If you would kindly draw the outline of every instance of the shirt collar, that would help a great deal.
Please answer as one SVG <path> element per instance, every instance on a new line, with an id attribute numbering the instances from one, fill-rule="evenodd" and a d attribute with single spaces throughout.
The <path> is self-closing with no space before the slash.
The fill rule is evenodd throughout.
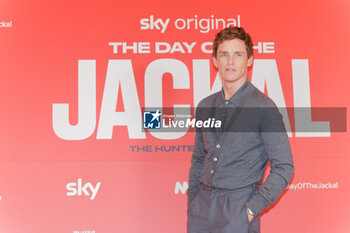
<path id="1" fill-rule="evenodd" d="M 237 107 L 242 103 L 242 101 L 248 98 L 254 89 L 252 84 L 249 82 L 248 77 L 247 80 L 245 82 L 236 92 L 229 100 L 226 100 L 225 97 L 223 87 L 221 90 L 216 102 L 216 106 L 218 107 L 220 106 L 229 104 L 234 106 Z"/>

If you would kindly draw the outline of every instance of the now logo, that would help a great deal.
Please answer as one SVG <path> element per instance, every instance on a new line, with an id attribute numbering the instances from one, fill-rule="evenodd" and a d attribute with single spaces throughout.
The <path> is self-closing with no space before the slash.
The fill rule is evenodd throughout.
<path id="1" fill-rule="evenodd" d="M 101 184 L 101 182 L 98 182 L 95 187 L 89 182 L 83 185 L 82 182 L 82 178 L 78 178 L 78 180 L 75 184 L 75 182 L 68 183 L 66 186 L 67 191 L 68 190 L 66 194 L 68 196 L 77 196 L 75 195 L 82 196 L 83 194 L 89 197 L 91 192 L 91 195 L 90 200 L 94 200 Z"/>

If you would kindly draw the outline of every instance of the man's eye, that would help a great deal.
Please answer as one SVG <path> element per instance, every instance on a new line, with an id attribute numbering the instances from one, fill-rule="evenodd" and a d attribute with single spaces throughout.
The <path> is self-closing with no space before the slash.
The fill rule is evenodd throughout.
<path id="1" fill-rule="evenodd" d="M 228 55 L 223 53 L 222 52 L 221 57 L 226 57 Z"/>
<path id="2" fill-rule="evenodd" d="M 242 56 L 242 54 L 238 53 L 235 55 L 238 57 Z"/>

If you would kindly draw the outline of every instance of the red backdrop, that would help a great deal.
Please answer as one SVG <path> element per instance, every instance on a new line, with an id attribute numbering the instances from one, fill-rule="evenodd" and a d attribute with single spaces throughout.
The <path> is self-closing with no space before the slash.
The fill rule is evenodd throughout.
<path id="1" fill-rule="evenodd" d="M 208 51 L 215 34 L 229 23 L 244 27 L 251 34 L 255 48 L 254 64 L 249 73 L 250 80 L 269 95 L 281 107 L 348 107 L 350 95 L 348 89 L 347 55 L 350 51 L 348 40 L 350 33 L 349 2 L 341 1 L 252 1 L 82 1 L 38 1 L 5 0 L 0 2 L 0 104 L 2 111 L 0 117 L 0 231 L 6 233 L 77 232 L 186 232 L 187 181 L 194 135 L 190 132 L 173 140 L 141 131 L 142 106 L 171 107 L 175 104 L 195 106 L 201 98 L 218 89 L 217 76 Z M 296 169 L 291 184 L 277 203 L 262 214 L 262 232 L 296 232 L 341 233 L 350 231 L 350 181 L 349 132 L 332 132 L 332 127 L 324 133 L 306 134 L 289 133 Z M 313 118 L 303 120 L 309 125 L 322 121 L 325 126 L 333 122 L 325 117 Z M 163 146 L 181 147 L 182 151 L 154 151 Z M 291 116 L 290 123 L 293 130 L 294 124 Z"/>

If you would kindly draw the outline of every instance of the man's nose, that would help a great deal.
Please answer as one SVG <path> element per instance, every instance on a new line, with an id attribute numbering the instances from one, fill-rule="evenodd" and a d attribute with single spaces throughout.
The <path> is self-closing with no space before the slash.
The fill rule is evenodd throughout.
<path id="1" fill-rule="evenodd" d="M 229 55 L 228 62 L 230 64 L 234 64 L 234 55 Z"/>

